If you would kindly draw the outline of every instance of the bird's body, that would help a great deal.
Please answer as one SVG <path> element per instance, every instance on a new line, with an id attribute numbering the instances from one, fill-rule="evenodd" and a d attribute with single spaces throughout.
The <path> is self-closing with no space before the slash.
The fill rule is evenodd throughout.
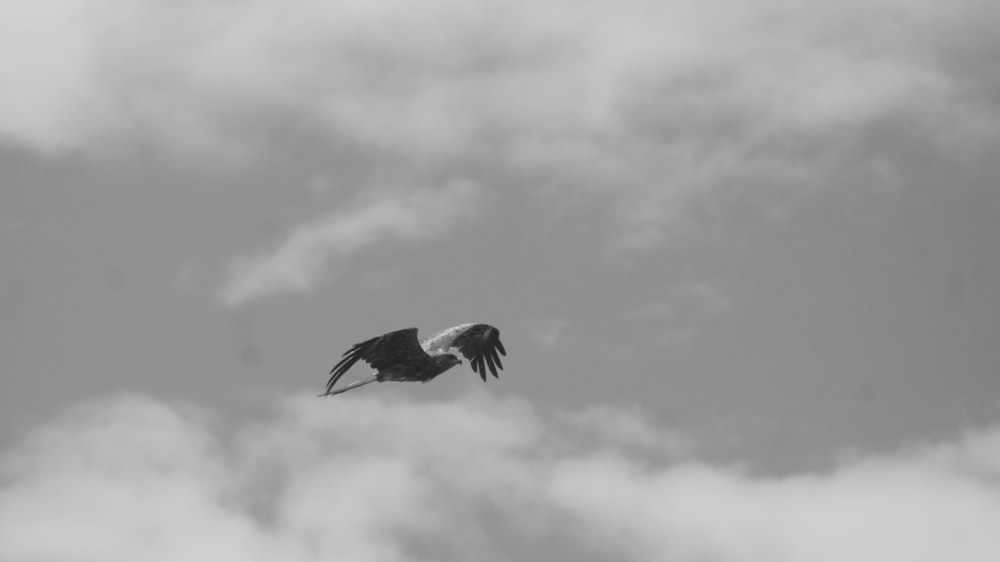
<path id="1" fill-rule="evenodd" d="M 505 349 L 499 339 L 499 330 L 491 325 L 471 323 L 448 328 L 421 341 L 417 338 L 417 327 L 399 330 L 355 344 L 331 370 L 325 393 L 321 396 L 338 394 L 371 382 L 396 381 L 430 381 L 462 361 L 450 350 L 456 349 L 469 360 L 473 371 L 479 373 L 485 383 L 487 366 L 494 377 L 498 379 L 497 368 L 503 369 L 497 351 L 506 356 Z M 333 387 L 342 376 L 359 360 L 363 360 L 376 371 L 374 375 L 335 391 Z"/>

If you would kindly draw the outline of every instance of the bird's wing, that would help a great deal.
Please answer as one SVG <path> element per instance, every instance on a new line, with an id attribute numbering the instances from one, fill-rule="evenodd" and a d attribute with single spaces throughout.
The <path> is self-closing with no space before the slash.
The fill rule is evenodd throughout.
<path id="1" fill-rule="evenodd" d="M 502 370 L 503 366 L 497 352 L 506 355 L 504 347 L 499 338 L 499 330 L 491 325 L 478 323 L 460 325 L 444 330 L 425 340 L 422 344 L 424 349 L 429 353 L 439 353 L 451 348 L 456 348 L 469 360 L 473 371 L 479 373 L 482 379 L 486 380 L 486 367 L 494 377 L 498 379 L 497 368 Z"/>
<path id="2" fill-rule="evenodd" d="M 327 387 L 327 393 L 331 391 L 336 382 L 359 360 L 363 360 L 374 369 L 379 370 L 393 365 L 414 363 L 428 359 L 428 355 L 420 345 L 417 338 L 417 328 L 409 328 L 388 333 L 356 344 L 344 354 L 340 361 L 331 369 Z"/>

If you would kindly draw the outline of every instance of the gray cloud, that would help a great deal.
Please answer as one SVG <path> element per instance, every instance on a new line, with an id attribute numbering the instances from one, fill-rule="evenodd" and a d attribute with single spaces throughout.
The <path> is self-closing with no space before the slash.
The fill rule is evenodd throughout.
<path id="1" fill-rule="evenodd" d="M 3 453 L 3 486 L 0 490 L 0 558 L 8 560 L 302 560 L 514 560 L 525 543 L 557 560 L 606 555 L 634 560 L 805 561 L 826 560 L 993 560 L 997 552 L 995 530 L 1000 520 L 1000 433 L 993 427 L 948 442 L 848 461 L 827 471 L 766 477 L 685 457 L 649 455 L 656 434 L 671 435 L 636 411 L 608 406 L 544 417 L 525 402 L 473 395 L 460 402 L 418 403 L 369 397 L 323 400 L 302 396 L 283 399 L 268 419 L 229 430 L 200 410 L 131 395 L 81 406 Z M 586 427 L 607 427 L 609 431 L 579 431 Z"/>
<path id="2" fill-rule="evenodd" d="M 474 8 L 444 0 L 418 6 L 391 2 L 304 2 L 293 12 L 273 1 L 184 3 L 133 2 L 129 10 L 111 9 L 107 0 L 0 5 L 0 74 L 6 87 L 0 94 L 0 133 L 11 142 L 47 152 L 121 146 L 134 139 L 186 154 L 249 154 L 272 147 L 265 140 L 276 122 L 304 128 L 331 147 L 348 145 L 376 155 L 381 177 L 409 177 L 414 165 L 446 175 L 455 161 L 494 170 L 498 164 L 510 182 L 528 185 L 551 205 L 597 204 L 610 215 L 611 249 L 621 251 L 655 246 L 703 212 L 746 200 L 773 215 L 816 190 L 869 171 L 874 179 L 894 162 L 865 135 L 873 127 L 904 123 L 903 133 L 946 151 L 995 145 L 997 137 L 996 87 L 976 72 L 997 44 L 991 33 L 1000 16 L 975 1 L 898 3 L 852 0 L 834 6 L 768 0 L 748 5 L 734 0 L 650 2 L 489 2 Z"/>
<path id="3" fill-rule="evenodd" d="M 334 263 L 390 238 L 413 241 L 430 239 L 447 233 L 458 223 L 473 216 L 479 207 L 480 191 L 470 183 L 456 182 L 444 189 L 434 190 L 389 191 L 372 195 L 357 203 L 320 220 L 301 225 L 294 229 L 276 249 L 258 256 L 234 259 L 218 294 L 223 302 L 232 307 L 272 294 L 286 292 L 308 292 L 323 278 L 332 274 Z"/>

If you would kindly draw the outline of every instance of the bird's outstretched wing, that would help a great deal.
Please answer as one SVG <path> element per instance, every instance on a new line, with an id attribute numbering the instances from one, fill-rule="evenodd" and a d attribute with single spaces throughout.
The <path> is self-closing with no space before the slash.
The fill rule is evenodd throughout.
<path id="1" fill-rule="evenodd" d="M 428 360 L 428 355 L 420 345 L 417 338 L 418 328 L 409 328 L 388 333 L 356 344 L 344 354 L 342 358 L 330 371 L 331 375 L 326 386 L 327 394 L 331 392 L 334 385 L 357 361 L 363 360 L 374 369 L 378 370 L 400 364 L 410 364 Z"/>
<path id="2" fill-rule="evenodd" d="M 423 342 L 423 347 L 430 353 L 441 352 L 450 348 L 456 348 L 469 360 L 473 371 L 479 373 L 482 379 L 486 380 L 486 367 L 494 377 L 498 379 L 497 368 L 502 370 L 503 366 L 497 352 L 506 355 L 504 347 L 499 338 L 499 330 L 491 325 L 479 323 L 461 325 L 450 328 L 432 336 Z"/>

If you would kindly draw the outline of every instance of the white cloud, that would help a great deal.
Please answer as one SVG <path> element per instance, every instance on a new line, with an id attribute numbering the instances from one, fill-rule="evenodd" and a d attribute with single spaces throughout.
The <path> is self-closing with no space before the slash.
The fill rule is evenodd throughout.
<path id="1" fill-rule="evenodd" d="M 234 306 L 275 293 L 310 291 L 323 277 L 331 274 L 331 262 L 344 259 L 391 238 L 409 242 L 425 240 L 447 234 L 461 220 L 470 218 L 479 208 L 478 199 L 484 195 L 470 183 L 455 182 L 446 188 L 438 190 L 423 189 L 378 193 L 370 196 L 349 208 L 340 210 L 321 220 L 302 225 L 293 230 L 275 250 L 258 256 L 236 259 L 230 264 L 227 277 L 220 290 L 220 297 L 227 305 Z"/>
<path id="2" fill-rule="evenodd" d="M 199 411 L 140 397 L 119 397 L 87 405 L 27 436 L 21 444 L 2 453 L 0 500 L 0 559 L 51 562 L 74 560 L 289 560 L 517 560 L 524 543 L 556 560 L 605 559 L 823 562 L 827 560 L 994 561 L 1000 549 L 995 530 L 1000 522 L 1000 428 L 987 428 L 952 441 L 852 460 L 826 471 L 767 476 L 691 460 L 655 458 L 642 453 L 657 434 L 672 434 L 633 411 L 604 406 L 543 417 L 522 401 L 493 399 L 480 394 L 455 402 L 416 403 L 365 396 L 331 400 L 302 396 L 283 400 L 272 418 L 229 430 Z M 596 440 L 580 427 L 616 419 L 615 428 Z"/>
<path id="3" fill-rule="evenodd" d="M 689 437 L 675 431 L 670 431 L 656 426 L 648 416 L 636 406 L 629 407 L 602 405 L 597 405 L 564 414 L 564 418 L 570 427 L 585 431 L 600 442 L 611 443 L 638 451 L 666 454 L 676 458 L 690 455 L 694 449 L 694 444 Z"/>
<path id="4" fill-rule="evenodd" d="M 949 2 L 852 0 L 837 3 L 723 0 L 506 2 L 493 0 L 473 6 L 451 0 L 413 4 L 391 0 L 298 3 L 295 11 L 274 0 L 183 2 L 92 0 L 45 0 L 29 3 L 0 0 L 0 135 L 14 143 L 43 151 L 84 150 L 142 142 L 190 154 L 274 152 L 272 128 L 300 127 L 319 141 L 376 154 L 380 177 L 409 178 L 414 166 L 447 174 L 455 162 L 501 170 L 552 204 L 571 205 L 581 200 L 606 210 L 612 218 L 613 250 L 651 247 L 686 226 L 700 205 L 714 209 L 734 200 L 787 207 L 813 190 L 839 184 L 847 170 L 867 170 L 892 160 L 864 138 L 869 126 L 898 122 L 929 145 L 995 147 L 1000 128 L 995 107 L 996 87 L 980 69 L 992 60 L 1000 14 L 975 0 Z"/>
<path id="5" fill-rule="evenodd" d="M 563 464 L 555 475 L 555 496 L 588 521 L 587 527 L 597 543 L 610 542 L 631 552 L 638 559 L 710 559 L 728 561 L 786 560 L 793 561 L 855 560 L 859 561 L 956 559 L 985 562 L 997 556 L 1000 545 L 990 531 L 1000 520 L 1000 499 L 996 477 L 1000 466 L 993 463 L 977 467 L 991 476 L 976 475 L 934 462 L 933 455 L 923 451 L 916 454 L 891 455 L 845 466 L 830 473 L 795 475 L 779 479 L 754 478 L 737 471 L 693 464 L 668 470 L 648 470 L 616 457 Z M 958 446 L 977 449 L 987 443 L 975 441 Z"/>

